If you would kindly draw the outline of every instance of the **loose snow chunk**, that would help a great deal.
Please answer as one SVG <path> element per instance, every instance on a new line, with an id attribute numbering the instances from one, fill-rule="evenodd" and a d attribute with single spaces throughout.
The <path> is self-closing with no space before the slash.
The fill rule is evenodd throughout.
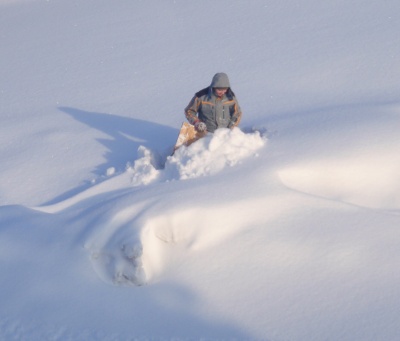
<path id="1" fill-rule="evenodd" d="M 127 171 L 132 174 L 131 181 L 134 186 L 146 185 L 152 182 L 157 179 L 159 175 L 159 171 L 154 167 L 154 156 L 151 151 L 143 146 L 139 146 L 138 153 L 140 158 L 135 161 L 133 167 L 128 167 Z"/>
<path id="2" fill-rule="evenodd" d="M 115 174 L 116 171 L 114 167 L 111 167 L 107 169 L 106 174 L 107 176 L 111 176 Z"/>
<path id="3" fill-rule="evenodd" d="M 206 136 L 188 147 L 182 147 L 177 150 L 174 155 L 168 158 L 165 167 L 165 176 L 169 179 L 187 179 L 210 175 L 217 173 L 227 166 L 233 166 L 245 158 L 255 154 L 257 150 L 264 145 L 265 139 L 261 137 L 259 132 L 255 132 L 250 134 L 246 134 L 239 129 L 218 129 L 214 134 Z"/>

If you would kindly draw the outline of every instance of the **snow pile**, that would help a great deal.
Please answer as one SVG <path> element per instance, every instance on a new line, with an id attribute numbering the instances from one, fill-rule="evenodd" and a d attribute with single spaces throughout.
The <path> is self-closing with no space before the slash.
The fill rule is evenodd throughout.
<path id="1" fill-rule="evenodd" d="M 167 157 L 163 169 L 160 169 L 162 164 L 159 157 L 143 146 L 139 147 L 138 152 L 139 158 L 134 162 L 133 166 L 129 166 L 127 171 L 131 176 L 132 186 L 147 185 L 157 180 L 160 181 L 183 180 L 196 178 L 204 176 L 213 175 L 220 172 L 225 168 L 234 166 L 250 156 L 257 156 L 257 150 L 265 144 L 266 138 L 261 136 L 260 132 L 256 131 L 247 134 L 237 128 L 232 130 L 228 129 L 219 129 L 214 134 L 210 134 L 192 144 L 188 147 L 184 146 L 180 147 L 172 156 Z"/>
<path id="2" fill-rule="evenodd" d="M 256 151 L 263 146 L 265 142 L 258 131 L 251 134 L 246 134 L 236 127 L 234 130 L 224 129 L 219 129 L 211 136 L 207 136 L 188 147 L 179 148 L 167 161 L 165 167 L 165 172 L 167 179 L 188 179 L 215 174 L 227 167 L 233 166 L 250 156 L 257 156 Z"/>

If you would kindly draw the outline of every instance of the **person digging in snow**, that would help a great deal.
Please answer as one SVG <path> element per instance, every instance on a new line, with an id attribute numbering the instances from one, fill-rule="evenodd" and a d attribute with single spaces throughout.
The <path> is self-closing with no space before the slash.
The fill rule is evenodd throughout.
<path id="1" fill-rule="evenodd" d="M 218 73 L 213 76 L 211 85 L 197 92 L 191 100 L 189 104 L 185 109 L 185 115 L 190 124 L 194 125 L 196 131 L 205 134 L 207 131 L 212 133 L 219 128 L 233 128 L 239 125 L 242 114 L 240 107 L 234 93 L 231 89 L 228 76 L 224 73 Z"/>

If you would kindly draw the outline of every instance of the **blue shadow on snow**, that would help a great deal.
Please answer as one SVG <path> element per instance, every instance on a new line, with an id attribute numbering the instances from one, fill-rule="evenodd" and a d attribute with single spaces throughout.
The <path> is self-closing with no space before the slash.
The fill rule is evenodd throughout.
<path id="1" fill-rule="evenodd" d="M 105 162 L 99 165 L 93 170 L 93 174 L 100 177 L 106 174 L 107 169 L 113 167 L 118 171 L 125 169 L 126 164 L 137 159 L 137 150 L 141 145 L 158 153 L 162 156 L 167 155 L 171 152 L 178 134 L 178 128 L 173 128 L 156 123 L 133 118 L 104 113 L 91 112 L 69 107 L 58 107 L 60 111 L 69 115 L 78 121 L 106 134 L 109 138 L 99 138 L 96 140 L 106 147 L 106 151 L 104 155 Z M 45 203 L 42 205 L 50 205 L 64 200 L 84 190 L 90 186 L 90 183 L 86 183 L 68 191 Z"/>

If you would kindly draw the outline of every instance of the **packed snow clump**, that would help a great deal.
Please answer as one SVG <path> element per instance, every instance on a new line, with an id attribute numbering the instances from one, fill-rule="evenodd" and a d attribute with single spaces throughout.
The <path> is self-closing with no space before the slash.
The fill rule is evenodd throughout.
<path id="1" fill-rule="evenodd" d="M 159 170 L 156 169 L 157 165 L 154 158 L 154 154 L 150 150 L 143 146 L 140 146 L 138 149 L 139 158 L 135 161 L 133 166 L 127 166 L 127 172 L 131 174 L 131 182 L 134 186 L 145 185 L 149 184 L 155 180 L 159 177 Z"/>
<path id="2" fill-rule="evenodd" d="M 162 181 L 180 180 L 191 179 L 199 177 L 213 175 L 228 167 L 234 166 L 244 159 L 251 156 L 257 156 L 257 150 L 265 144 L 266 140 L 258 131 L 250 133 L 245 133 L 236 127 L 234 130 L 226 129 L 218 129 L 214 134 L 210 134 L 199 140 L 187 147 L 183 146 L 176 150 L 174 154 L 167 157 L 164 168 L 161 168 L 156 156 L 151 151 L 140 145 L 138 152 L 141 157 L 134 162 L 133 166 L 128 167 L 127 171 L 131 174 L 131 181 L 134 186 L 146 185 L 157 180 Z"/>

